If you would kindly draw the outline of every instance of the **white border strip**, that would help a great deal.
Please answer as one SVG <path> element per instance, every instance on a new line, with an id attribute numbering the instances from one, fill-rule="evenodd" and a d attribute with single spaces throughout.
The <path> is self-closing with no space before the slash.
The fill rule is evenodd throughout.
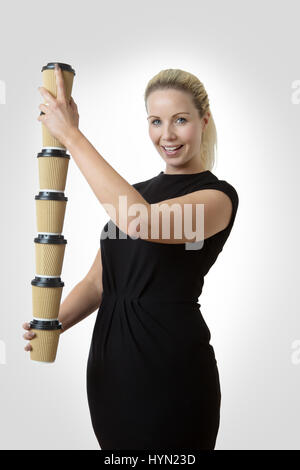
<path id="1" fill-rule="evenodd" d="M 36 277 L 45 278 L 56 278 L 58 279 L 62 276 L 58 275 L 60 276 L 51 276 L 45 275 L 35 274 Z"/>
<path id="2" fill-rule="evenodd" d="M 57 318 L 39 318 L 33 317 L 34 320 L 43 321 L 55 321 L 59 319 Z"/>
<path id="3" fill-rule="evenodd" d="M 62 147 L 44 147 L 43 145 L 42 150 L 45 149 L 56 149 L 66 151 L 66 148 Z"/>
<path id="4" fill-rule="evenodd" d="M 64 190 L 47 189 L 42 188 L 38 189 L 39 192 L 44 192 L 42 191 L 49 192 L 60 193 L 64 193 Z"/>
<path id="5" fill-rule="evenodd" d="M 51 235 L 60 235 L 63 233 L 61 232 L 62 233 L 57 233 L 45 232 L 37 232 L 38 234 Z"/>

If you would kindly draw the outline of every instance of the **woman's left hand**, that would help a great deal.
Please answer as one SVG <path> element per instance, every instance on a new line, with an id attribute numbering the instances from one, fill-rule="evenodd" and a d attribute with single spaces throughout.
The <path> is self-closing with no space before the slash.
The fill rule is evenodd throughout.
<path id="1" fill-rule="evenodd" d="M 57 99 L 44 87 L 39 87 L 38 89 L 47 103 L 39 105 L 39 109 L 46 114 L 39 115 L 37 120 L 43 123 L 48 128 L 49 132 L 65 146 L 69 135 L 76 129 L 78 130 L 79 119 L 78 108 L 72 97 L 70 98 L 69 103 L 67 99 L 62 70 L 60 68 L 55 69 L 55 73 L 57 89 Z"/>

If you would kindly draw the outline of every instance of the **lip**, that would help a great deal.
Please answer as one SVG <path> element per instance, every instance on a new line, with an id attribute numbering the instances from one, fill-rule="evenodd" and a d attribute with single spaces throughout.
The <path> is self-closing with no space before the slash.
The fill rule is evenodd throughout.
<path id="1" fill-rule="evenodd" d="M 177 150 L 170 152 L 166 151 L 164 147 L 162 145 L 161 147 L 164 153 L 168 156 L 175 156 L 183 149 L 184 145 L 183 143 L 182 146 Z M 175 147 L 175 145 L 172 146 Z"/>

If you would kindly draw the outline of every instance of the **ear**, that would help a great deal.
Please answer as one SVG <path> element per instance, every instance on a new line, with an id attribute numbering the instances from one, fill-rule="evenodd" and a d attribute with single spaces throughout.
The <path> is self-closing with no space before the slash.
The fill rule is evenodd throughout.
<path id="1" fill-rule="evenodd" d="M 204 130 L 209 120 L 210 114 L 210 112 L 207 112 L 203 117 L 202 119 L 203 123 L 202 131 L 203 130 Z"/>

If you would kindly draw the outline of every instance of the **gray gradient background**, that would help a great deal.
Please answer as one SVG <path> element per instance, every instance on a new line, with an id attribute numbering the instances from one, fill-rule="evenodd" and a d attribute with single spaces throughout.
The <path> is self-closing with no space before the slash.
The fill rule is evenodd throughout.
<path id="1" fill-rule="evenodd" d="M 95 1 L 76 2 L 55 0 L 48 4 L 38 1 L 1 1 L 0 78 L 6 85 L 6 102 L 0 105 L 1 203 L 1 290 L 0 347 L 5 353 L 0 360 L 0 449 L 99 449 L 90 420 L 86 392 L 86 365 L 96 313 L 62 335 L 55 365 L 33 364 L 24 350 L 22 323 L 32 318 L 31 280 L 35 273 L 33 240 L 36 235 L 35 206 L 34 196 L 38 193 L 37 154 L 42 147 L 38 105 L 44 101 L 36 88 L 42 85 L 41 69 L 49 60 L 70 63 L 76 69 L 73 96 L 79 108 L 81 130 L 110 164 L 131 184 L 157 175 L 165 166 L 149 138 L 143 95 L 148 80 L 162 68 L 180 68 L 196 74 L 203 82 L 208 92 L 219 138 L 219 158 L 213 173 L 236 186 L 240 199 L 239 212 L 231 235 L 217 261 L 206 278 L 203 293 L 199 300 L 202 313 L 210 329 L 219 369 L 222 393 L 221 420 L 216 449 L 300 449 L 299 425 L 300 343 L 299 294 L 299 240 L 298 203 L 300 134 L 299 129 L 300 112 L 299 95 L 293 87 L 299 87 L 300 71 L 298 47 L 300 5 L 295 1 L 276 2 L 200 1 Z M 64 282 L 63 299 L 86 274 L 98 250 L 100 233 L 108 217 L 75 163 L 71 159 L 65 195 L 69 197 L 63 232 L 68 242 L 61 276 Z"/>

